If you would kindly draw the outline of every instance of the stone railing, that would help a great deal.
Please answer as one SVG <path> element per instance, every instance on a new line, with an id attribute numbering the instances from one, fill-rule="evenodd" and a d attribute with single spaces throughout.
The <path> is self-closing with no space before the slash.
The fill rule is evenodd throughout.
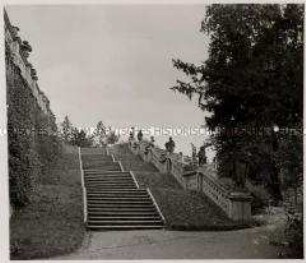
<path id="1" fill-rule="evenodd" d="M 88 216 L 87 199 L 87 191 L 85 186 L 84 175 L 83 165 L 81 153 L 81 149 L 82 148 L 78 147 L 79 165 L 80 167 L 81 183 L 83 195 L 83 220 L 86 225 L 87 223 Z"/>
<path id="2" fill-rule="evenodd" d="M 199 169 L 196 175 L 197 177 L 197 188 L 211 198 L 230 218 L 236 221 L 241 221 L 246 222 L 251 219 L 251 202 L 252 198 L 249 192 L 245 190 L 238 190 L 234 188 L 228 187 L 220 183 L 220 181 L 209 173 L 209 167 L 204 167 Z"/>
<path id="3" fill-rule="evenodd" d="M 217 177 L 212 175 L 215 172 L 213 166 L 209 164 L 199 168 L 191 162 L 187 165 L 183 160 L 182 156 L 178 154 L 171 154 L 166 151 L 159 148 L 150 146 L 149 142 L 145 140 L 139 142 L 135 141 L 130 141 L 130 148 L 134 154 L 138 155 L 146 162 L 150 162 L 162 173 L 171 173 L 185 189 L 202 192 L 207 196 L 225 212 L 229 217 L 235 221 L 244 222 L 248 222 L 251 218 L 251 202 L 252 198 L 248 192 L 243 190 L 238 191 L 221 184 L 218 180 Z"/>

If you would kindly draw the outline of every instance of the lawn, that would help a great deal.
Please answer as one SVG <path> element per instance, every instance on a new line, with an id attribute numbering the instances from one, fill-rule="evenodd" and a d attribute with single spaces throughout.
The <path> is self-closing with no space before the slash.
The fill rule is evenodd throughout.
<path id="1" fill-rule="evenodd" d="M 57 255 L 65 254 L 73 251 L 81 246 L 85 235 L 85 228 L 83 222 L 83 205 L 80 173 L 77 148 L 66 147 L 63 157 L 59 159 L 58 163 L 47 176 L 42 177 L 38 189 L 29 205 L 13 214 L 10 220 L 10 231 L 11 259 L 21 260 L 46 258 Z"/>

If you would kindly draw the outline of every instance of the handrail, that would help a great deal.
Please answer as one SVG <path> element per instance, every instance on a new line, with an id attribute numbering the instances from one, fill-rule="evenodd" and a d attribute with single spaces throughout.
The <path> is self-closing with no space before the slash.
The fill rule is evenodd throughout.
<path id="1" fill-rule="evenodd" d="M 121 161 L 115 161 L 113 162 L 117 162 L 119 165 L 122 172 L 124 172 L 125 171 L 123 166 L 122 165 Z"/>
<path id="2" fill-rule="evenodd" d="M 113 154 L 109 155 L 111 156 L 113 162 L 115 162 L 116 161 L 114 155 Z"/>
<path id="3" fill-rule="evenodd" d="M 146 189 L 150 196 L 154 204 L 154 205 L 156 208 L 161 217 L 163 222 L 166 223 L 165 217 L 163 215 L 154 197 L 149 188 L 146 188 Z"/>
<path id="4" fill-rule="evenodd" d="M 78 147 L 79 155 L 80 170 L 81 176 L 81 183 L 83 191 L 83 202 L 84 204 L 83 209 L 84 219 L 84 223 L 88 222 L 87 221 L 87 193 L 84 180 L 84 175 L 83 164 L 81 156 L 81 149 L 82 148 Z"/>
<path id="5" fill-rule="evenodd" d="M 139 188 L 140 188 L 137 180 L 136 180 L 134 172 L 130 170 L 130 173 L 138 189 Z"/>

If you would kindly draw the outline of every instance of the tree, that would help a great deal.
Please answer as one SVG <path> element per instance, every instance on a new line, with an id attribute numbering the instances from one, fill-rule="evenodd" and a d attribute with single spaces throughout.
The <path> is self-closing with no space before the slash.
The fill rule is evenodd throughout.
<path id="1" fill-rule="evenodd" d="M 116 144 L 114 143 L 118 142 L 119 138 L 119 135 L 116 135 L 115 131 L 113 131 L 110 129 L 109 133 L 107 135 L 107 140 L 106 138 L 107 144 Z"/>
<path id="2" fill-rule="evenodd" d="M 89 135 L 82 129 L 79 130 L 78 128 L 74 127 L 73 130 L 72 135 L 72 139 L 70 143 L 73 145 L 80 147 L 92 147 L 93 143 L 93 137 Z"/>
<path id="3" fill-rule="evenodd" d="M 98 143 L 99 146 L 103 146 L 105 144 L 106 132 L 106 128 L 101 120 L 97 124 L 96 128 L 93 135 L 94 135 L 94 137 Z"/>
<path id="4" fill-rule="evenodd" d="M 209 36 L 210 40 L 209 49 L 209 58 L 203 63 L 199 65 L 184 62 L 179 59 L 173 61 L 175 67 L 185 73 L 189 78 L 189 82 L 177 80 L 177 84 L 172 89 L 186 95 L 190 98 L 194 95 L 198 96 L 199 105 L 202 109 L 211 113 L 206 119 L 206 124 L 214 133 L 212 140 L 215 144 L 219 164 L 220 174 L 226 176 L 232 176 L 238 184 L 243 180 L 237 176 L 237 162 L 246 164 L 248 177 L 261 167 L 268 167 L 270 177 L 268 181 L 272 187 L 277 186 L 273 191 L 279 198 L 279 172 L 276 168 L 273 152 L 277 151 L 273 145 L 274 137 L 273 126 L 277 125 L 281 128 L 295 126 L 302 121 L 303 98 L 303 5 L 256 5 L 252 4 L 226 5 L 213 4 L 207 7 L 205 17 L 201 25 L 201 31 Z M 264 131 L 259 136 L 258 131 Z"/>
<path id="5" fill-rule="evenodd" d="M 72 138 L 73 134 L 73 130 L 74 130 L 73 126 L 68 117 L 69 116 L 65 116 L 64 121 L 60 124 L 61 128 L 61 136 L 65 143 L 71 143 Z"/>

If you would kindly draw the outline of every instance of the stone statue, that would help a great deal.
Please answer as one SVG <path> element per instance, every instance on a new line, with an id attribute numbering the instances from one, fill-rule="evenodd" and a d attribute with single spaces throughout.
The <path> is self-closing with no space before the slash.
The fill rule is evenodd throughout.
<path id="1" fill-rule="evenodd" d="M 200 147 L 198 154 L 199 162 L 199 166 L 203 166 L 202 165 L 207 163 L 206 151 L 206 147 L 204 145 Z"/>
<path id="2" fill-rule="evenodd" d="M 143 138 L 143 135 L 142 130 L 139 130 L 138 135 L 137 133 L 137 138 L 139 142 L 141 142 Z"/>
<path id="3" fill-rule="evenodd" d="M 173 137 L 169 137 L 169 141 L 165 143 L 165 147 L 166 149 L 169 153 L 173 153 L 175 148 L 175 143 L 172 138 Z"/>

